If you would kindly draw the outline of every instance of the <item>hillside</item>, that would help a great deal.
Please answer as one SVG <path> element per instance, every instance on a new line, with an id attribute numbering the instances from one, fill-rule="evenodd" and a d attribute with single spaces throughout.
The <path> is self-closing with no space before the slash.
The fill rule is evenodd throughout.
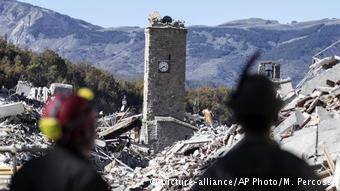
<path id="1" fill-rule="evenodd" d="M 129 82 L 117 80 L 108 72 L 103 71 L 91 66 L 84 64 L 73 64 L 61 57 L 53 51 L 47 50 L 41 53 L 36 53 L 29 51 L 22 50 L 14 45 L 6 43 L 4 40 L 0 39 L 0 87 L 12 88 L 17 84 L 18 80 L 22 80 L 31 82 L 37 87 L 50 86 L 48 85 L 55 82 L 72 84 L 77 89 L 81 87 L 89 87 L 95 92 L 95 99 L 94 101 L 97 108 L 107 113 L 117 111 L 121 106 L 121 98 L 126 94 L 128 101 L 128 105 L 132 106 L 136 109 L 140 109 L 142 102 L 142 83 L 138 82 Z"/>
<path id="2" fill-rule="evenodd" d="M 253 18 L 229 22 L 216 26 L 189 26 L 187 68 L 187 80 L 191 86 L 233 85 L 239 74 L 244 58 L 256 49 L 262 49 L 266 53 L 262 60 L 274 60 L 282 63 L 284 76 L 291 76 L 295 83 L 303 77 L 311 61 L 311 56 L 326 47 L 340 38 L 340 19 L 328 19 L 306 22 L 293 22 L 289 24 L 281 24 L 276 21 Z M 41 52 L 47 49 L 51 49 L 73 62 L 87 62 L 99 68 L 105 69 L 122 78 L 132 79 L 141 78 L 143 71 L 144 32 L 143 28 L 135 27 L 105 28 L 63 15 L 50 10 L 11 0 L 0 0 L 0 36 L 6 36 L 9 41 L 21 47 Z"/>

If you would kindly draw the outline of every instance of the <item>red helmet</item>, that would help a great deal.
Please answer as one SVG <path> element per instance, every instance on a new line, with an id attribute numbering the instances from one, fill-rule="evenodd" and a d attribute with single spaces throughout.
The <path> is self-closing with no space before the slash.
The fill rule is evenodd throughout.
<path id="1" fill-rule="evenodd" d="M 43 109 L 42 118 L 39 125 L 42 132 L 48 137 L 57 141 L 66 137 L 71 139 L 76 137 L 80 135 L 82 131 L 94 130 L 95 126 L 96 118 L 96 113 L 90 101 L 89 100 L 78 95 L 61 95 L 61 94 L 50 98 L 49 100 Z"/>

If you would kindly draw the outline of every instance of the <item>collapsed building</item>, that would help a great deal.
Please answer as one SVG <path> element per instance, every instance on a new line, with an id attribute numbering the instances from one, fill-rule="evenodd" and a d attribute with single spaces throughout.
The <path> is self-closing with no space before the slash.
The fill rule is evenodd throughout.
<path id="1" fill-rule="evenodd" d="M 48 99 L 49 97 L 59 93 L 72 93 L 73 91 L 73 86 L 69 84 L 57 83 L 52 83 L 49 88 L 45 87 L 33 87 L 32 84 L 26 81 L 18 81 L 18 82 L 15 88 L 14 87 L 16 97 L 17 96 L 23 96 L 27 98 L 45 103 Z"/>
<path id="2" fill-rule="evenodd" d="M 36 125 L 40 117 L 40 108 L 35 107 L 33 104 L 23 101 L 13 101 L 13 95 L 9 95 L 7 90 L 2 88 L 0 91 L 0 152 L 0 188 L 6 187 L 10 179 L 12 174 L 16 172 L 17 168 L 33 157 L 40 156 L 45 149 L 49 146 L 48 140 L 42 136 Z"/>
<path id="3" fill-rule="evenodd" d="M 340 190 L 339 180 L 340 172 L 339 152 L 338 148 L 340 143 L 340 120 L 339 116 L 340 112 L 340 60 L 336 53 L 340 54 L 338 50 L 339 41 L 314 56 L 312 64 L 309 70 L 305 76 L 293 91 L 288 94 L 285 99 L 285 106 L 280 113 L 280 122 L 277 126 L 273 127 L 273 137 L 285 149 L 308 161 L 310 165 L 314 166 L 320 177 L 328 186 L 327 190 Z"/>
<path id="4" fill-rule="evenodd" d="M 258 73 L 262 75 L 264 75 L 271 79 L 275 86 L 279 97 L 284 100 L 286 100 L 286 96 L 292 92 L 293 92 L 293 87 L 291 79 L 289 77 L 287 78 L 281 78 L 281 65 L 278 63 L 271 61 L 266 61 L 268 62 L 263 62 L 259 64 L 258 69 Z"/>
<path id="5" fill-rule="evenodd" d="M 264 74 L 272 79 L 277 86 L 278 95 L 284 100 L 284 106 L 279 114 L 279 121 L 272 127 L 271 136 L 275 140 L 280 144 L 282 148 L 291 152 L 308 162 L 313 168 L 325 185 L 328 185 L 326 190 L 340 190 L 340 163 L 339 154 L 340 127 L 340 60 L 338 56 L 332 55 L 316 59 L 314 57 L 310 70 L 296 88 L 292 88 L 291 81 L 289 78 L 283 79 L 280 76 L 280 68 L 278 64 L 268 62 L 259 66 L 259 71 L 261 74 L 264 65 L 268 65 L 269 69 Z M 215 128 L 205 127 L 195 131 L 193 136 L 187 140 L 179 141 L 166 148 L 162 151 L 153 156 L 146 168 L 136 168 L 132 171 L 125 171 L 115 166 L 108 165 L 105 169 L 107 178 L 113 187 L 119 190 L 129 189 L 134 190 L 190 190 L 193 182 L 182 182 L 175 184 L 168 180 L 196 180 L 215 159 L 224 155 L 243 137 L 242 128 L 236 124 L 229 127 L 225 126 L 220 126 Z"/>
<path id="6" fill-rule="evenodd" d="M 211 127 L 210 125 L 199 128 L 183 121 L 185 116 L 194 120 L 199 117 L 184 112 L 185 52 L 187 30 L 182 22 L 174 21 L 169 17 L 160 17 L 158 13 L 153 13 L 149 18 L 150 26 L 145 29 L 146 40 L 145 49 L 144 105 L 143 114 L 132 113 L 128 108 L 116 113 L 99 118 L 96 143 L 91 156 L 92 163 L 114 190 L 189 190 L 193 185 L 193 181 L 198 178 L 211 163 L 228 152 L 239 141 L 243 138 L 242 128 L 238 125 Z M 280 112 L 278 123 L 272 127 L 271 135 L 283 148 L 306 160 L 315 170 L 322 180 L 329 185 L 327 190 L 340 190 L 340 166 L 338 149 L 340 137 L 340 60 L 332 50 L 332 55 L 325 55 L 332 46 L 314 57 L 308 73 L 295 89 L 292 87 L 290 78 L 282 79 L 280 73 L 281 68 L 278 63 L 270 62 L 260 63 L 258 72 L 269 77 L 276 84 L 278 95 L 283 99 L 285 106 Z M 72 91 L 72 86 L 59 84 L 52 85 L 48 88 L 35 88 L 27 82 L 19 82 L 14 92 L 17 97 L 23 96 L 28 99 L 14 99 L 7 89 L 0 92 L 0 185 L 5 186 L 18 167 L 31 158 L 42 155 L 51 144 L 38 130 L 37 123 L 41 113 L 41 105 L 32 104 L 31 99 L 43 102 L 51 95 L 57 92 Z M 179 180 L 176 184 L 169 180 Z"/>

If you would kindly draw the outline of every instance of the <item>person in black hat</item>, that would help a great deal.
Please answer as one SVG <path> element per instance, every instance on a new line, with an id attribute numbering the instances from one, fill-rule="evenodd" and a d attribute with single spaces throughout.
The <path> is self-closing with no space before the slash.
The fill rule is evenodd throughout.
<path id="1" fill-rule="evenodd" d="M 237 144 L 223 157 L 216 160 L 205 172 L 197 182 L 193 188 L 195 190 L 250 190 L 254 191 L 259 190 L 292 190 L 296 191 L 300 190 L 309 191 L 324 190 L 321 182 L 315 174 L 311 167 L 303 160 L 288 152 L 281 149 L 277 143 L 270 138 L 270 128 L 277 120 L 278 113 L 281 108 L 282 104 L 281 100 L 277 98 L 275 89 L 273 84 L 266 76 L 257 74 L 249 74 L 249 69 L 260 55 L 257 51 L 250 59 L 246 65 L 236 90 L 233 94 L 228 104 L 233 112 L 235 119 L 242 127 L 245 133 L 245 137 Z M 310 184 L 304 184 L 307 180 Z"/>

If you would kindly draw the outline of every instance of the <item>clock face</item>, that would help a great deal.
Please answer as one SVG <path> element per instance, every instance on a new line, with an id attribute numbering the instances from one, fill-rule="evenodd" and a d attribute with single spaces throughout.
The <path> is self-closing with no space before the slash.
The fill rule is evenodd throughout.
<path id="1" fill-rule="evenodd" d="M 163 72 L 164 73 L 169 71 L 169 66 L 168 62 L 163 61 L 161 62 L 160 62 L 158 66 L 160 68 L 158 68 L 160 72 Z"/>

